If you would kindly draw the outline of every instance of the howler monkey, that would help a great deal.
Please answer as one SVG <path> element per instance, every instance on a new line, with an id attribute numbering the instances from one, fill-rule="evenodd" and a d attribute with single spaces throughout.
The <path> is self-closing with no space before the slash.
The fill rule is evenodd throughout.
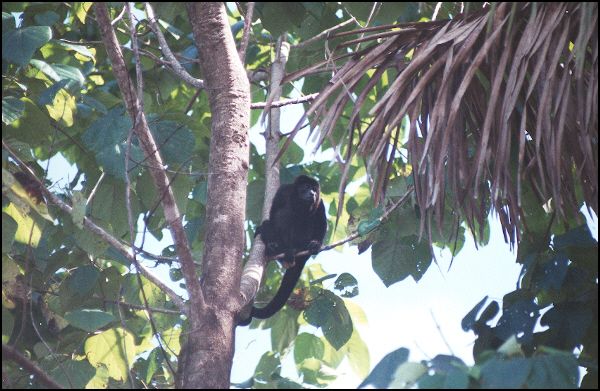
<path id="1" fill-rule="evenodd" d="M 295 257 L 294 254 L 301 251 L 307 250 L 313 255 L 318 253 L 322 245 L 327 226 L 324 204 L 320 198 L 320 190 L 319 183 L 314 179 L 304 175 L 299 175 L 292 184 L 282 185 L 276 192 L 270 211 L 269 219 L 264 221 L 257 229 L 255 236 L 259 234 L 266 247 L 265 256 L 272 256 L 284 253 L 284 257 L 280 261 L 286 269 L 281 285 L 275 296 L 265 307 L 259 308 L 253 307 L 249 318 L 242 320 L 239 325 L 248 325 L 253 317 L 264 319 L 271 317 L 284 306 L 293 290 L 310 255 L 299 256 Z"/>

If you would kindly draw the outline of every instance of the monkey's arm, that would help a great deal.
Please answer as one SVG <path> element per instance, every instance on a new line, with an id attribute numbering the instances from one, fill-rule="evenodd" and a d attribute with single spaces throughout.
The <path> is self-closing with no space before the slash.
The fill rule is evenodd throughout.
<path id="1" fill-rule="evenodd" d="M 322 246 L 326 231 L 327 227 L 327 222 L 324 205 L 321 200 L 312 220 L 312 234 L 307 249 L 313 254 L 317 254 Z"/>

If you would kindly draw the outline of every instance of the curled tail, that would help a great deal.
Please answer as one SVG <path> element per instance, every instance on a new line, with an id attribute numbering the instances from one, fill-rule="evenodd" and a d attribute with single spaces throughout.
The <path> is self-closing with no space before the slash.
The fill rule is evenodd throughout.
<path id="1" fill-rule="evenodd" d="M 301 258 L 297 258 L 294 266 L 286 270 L 280 286 L 276 294 L 270 302 L 265 306 L 261 308 L 253 307 L 250 316 L 246 319 L 239 322 L 239 325 L 244 326 L 249 325 L 253 317 L 261 319 L 265 319 L 270 317 L 280 310 L 286 303 L 300 277 L 303 267 L 309 257 L 303 257 Z"/>

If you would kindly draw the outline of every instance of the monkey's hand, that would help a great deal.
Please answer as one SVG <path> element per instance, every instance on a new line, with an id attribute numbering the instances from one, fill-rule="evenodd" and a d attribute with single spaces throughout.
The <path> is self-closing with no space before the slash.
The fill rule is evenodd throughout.
<path id="1" fill-rule="evenodd" d="M 315 240 L 311 240 L 313 241 L 309 242 L 307 249 L 312 255 L 314 255 L 318 254 L 322 246 L 322 242 Z"/>
<path id="2" fill-rule="evenodd" d="M 286 251 L 285 256 L 284 258 L 280 260 L 280 261 L 282 265 L 285 269 L 289 269 L 295 266 L 295 259 L 294 254 L 295 256 L 295 250 L 293 249 L 289 249 L 291 250 Z"/>

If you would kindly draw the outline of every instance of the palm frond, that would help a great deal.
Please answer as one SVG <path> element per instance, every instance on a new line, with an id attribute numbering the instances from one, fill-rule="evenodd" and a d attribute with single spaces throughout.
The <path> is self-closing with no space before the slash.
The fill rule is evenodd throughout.
<path id="1" fill-rule="evenodd" d="M 348 165 L 354 153 L 368 157 L 369 166 L 376 174 L 374 194 L 383 195 L 398 148 L 405 148 L 413 168 L 416 199 L 427 222 L 433 217 L 441 224 L 446 201 L 451 198 L 453 209 L 461 212 L 471 227 L 482 227 L 489 211 L 484 201 L 491 198 L 492 206 L 499 215 L 506 239 L 512 243 L 518 239 L 520 223 L 525 223 L 526 217 L 521 207 L 525 184 L 535 192 L 541 202 L 551 201 L 558 216 L 565 217 L 578 213 L 582 200 L 598 214 L 598 3 L 501 3 L 494 7 L 446 21 L 404 24 L 354 31 L 366 35 L 340 46 L 335 58 L 316 67 L 312 71 L 338 69 L 327 87 L 313 103 L 307 112 L 318 126 L 319 140 L 330 139 L 341 116 L 352 105 L 347 135 L 338 143 L 346 143 Z M 393 78 L 387 90 L 370 110 L 370 123 L 365 130 L 360 117 L 368 96 L 384 76 Z M 399 130 L 408 123 L 408 141 L 398 146 Z M 350 56 L 347 47 L 358 42 L 364 46 Z M 369 70 L 372 74 L 366 84 L 363 79 Z"/>

